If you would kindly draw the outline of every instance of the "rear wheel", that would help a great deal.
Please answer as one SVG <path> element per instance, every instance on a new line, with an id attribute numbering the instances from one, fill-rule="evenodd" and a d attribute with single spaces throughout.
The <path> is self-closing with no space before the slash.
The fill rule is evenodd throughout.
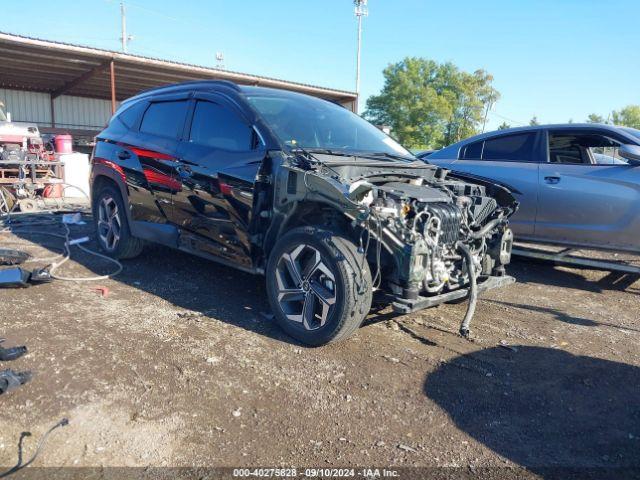
<path id="1" fill-rule="evenodd" d="M 275 317 L 280 325 L 288 334 L 306 344 L 317 346 L 341 340 L 352 334 L 361 324 L 371 307 L 372 289 L 371 273 L 367 261 L 348 238 L 336 233 L 315 227 L 304 227 L 291 230 L 278 241 L 270 255 L 266 273 L 268 296 Z"/>
<path id="2" fill-rule="evenodd" d="M 93 209 L 94 222 L 96 230 L 99 245 L 108 255 L 114 258 L 123 259 L 133 258 L 139 255 L 143 248 L 143 241 L 131 235 L 123 202 L 120 193 L 114 188 L 110 186 L 106 186 L 101 189 L 94 198 Z"/>

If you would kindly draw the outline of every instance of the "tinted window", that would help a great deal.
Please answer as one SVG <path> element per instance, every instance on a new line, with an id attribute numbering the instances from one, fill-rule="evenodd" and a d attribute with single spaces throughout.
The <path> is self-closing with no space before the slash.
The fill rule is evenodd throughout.
<path id="1" fill-rule="evenodd" d="M 460 158 L 465 159 L 477 160 L 481 159 L 482 152 L 484 141 L 479 141 L 481 142 L 476 142 L 463 147 Z"/>
<path id="2" fill-rule="evenodd" d="M 123 123 L 123 124 L 129 128 L 132 128 L 136 125 L 144 111 L 146 104 L 144 101 L 140 101 L 132 105 L 127 108 L 116 117 Z"/>
<path id="3" fill-rule="evenodd" d="M 232 112 L 218 104 L 205 101 L 198 101 L 195 108 L 190 133 L 190 141 L 196 143 L 226 150 L 235 151 L 246 151 L 251 149 L 253 136 L 251 128 L 243 122 Z"/>
<path id="4" fill-rule="evenodd" d="M 186 111 L 186 101 L 169 101 L 163 102 L 152 103 L 145 112 L 140 128 L 141 132 L 167 137 L 176 138 L 180 136 L 184 122 L 184 118 Z"/>
<path id="5" fill-rule="evenodd" d="M 505 161 L 534 161 L 534 148 L 536 133 L 528 133 L 526 134 L 512 135 L 490 139 L 485 141 L 482 156 L 482 160 Z"/>
<path id="6" fill-rule="evenodd" d="M 549 159 L 550 163 L 571 164 L 604 165 L 618 165 L 627 163 L 628 162 L 619 155 L 619 149 L 620 143 L 606 136 L 592 133 L 575 132 L 577 133 L 549 133 Z"/>

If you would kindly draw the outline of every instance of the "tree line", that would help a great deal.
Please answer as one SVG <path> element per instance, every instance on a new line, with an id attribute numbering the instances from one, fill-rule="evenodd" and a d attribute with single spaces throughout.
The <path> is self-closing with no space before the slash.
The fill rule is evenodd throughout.
<path id="1" fill-rule="evenodd" d="M 440 63 L 424 58 L 409 57 L 384 69 L 384 84 L 380 94 L 369 97 L 363 116 L 374 124 L 389 126 L 395 138 L 409 148 L 438 149 L 481 132 L 486 125 L 488 112 L 500 98 L 500 94 L 493 86 L 493 76 L 482 69 L 469 73 L 461 70 L 451 62 Z M 585 121 L 589 123 L 608 123 L 640 129 L 640 105 L 630 105 L 618 111 L 612 111 L 608 118 L 591 113 Z M 530 125 L 539 125 L 538 119 L 535 115 L 530 121 Z M 504 122 L 497 128 L 502 129 L 511 128 L 510 124 Z"/>

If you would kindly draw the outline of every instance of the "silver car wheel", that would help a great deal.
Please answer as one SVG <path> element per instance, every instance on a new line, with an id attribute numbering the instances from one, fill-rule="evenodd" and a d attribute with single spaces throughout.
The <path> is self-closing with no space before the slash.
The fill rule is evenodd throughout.
<path id="1" fill-rule="evenodd" d="M 112 252 L 117 248 L 120 238 L 122 226 L 117 203 L 111 196 L 106 196 L 101 199 L 98 210 L 98 235 L 103 245 L 108 251 Z"/>
<path id="2" fill-rule="evenodd" d="M 324 261 L 320 252 L 315 248 L 305 244 L 294 247 L 291 251 L 282 254 L 278 261 L 275 272 L 277 287 L 277 300 L 282 311 L 288 320 L 301 324 L 307 330 L 315 330 L 325 325 L 336 301 L 336 288 L 335 275 Z"/>

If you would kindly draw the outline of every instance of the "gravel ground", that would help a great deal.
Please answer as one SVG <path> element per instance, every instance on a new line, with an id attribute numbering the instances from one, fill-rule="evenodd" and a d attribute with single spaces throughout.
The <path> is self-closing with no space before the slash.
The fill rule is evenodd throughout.
<path id="1" fill-rule="evenodd" d="M 405 316 L 393 316 L 388 308 L 372 312 L 356 336 L 342 343 L 312 350 L 294 342 L 270 320 L 262 279 L 160 247 L 148 247 L 141 257 L 124 263 L 124 272 L 114 279 L 95 283 L 56 282 L 17 290 L 0 290 L 0 335 L 7 338 L 5 345 L 28 344 L 30 354 L 0 367 L 34 371 L 32 382 L 0 398 L 0 465 L 15 465 L 21 431 L 33 433 L 23 441 L 26 458 L 34 451 L 37 438 L 64 416 L 71 424 L 53 433 L 34 466 L 281 466 L 285 467 L 384 466 L 462 467 L 465 472 L 492 471 L 484 467 L 510 467 L 543 476 L 549 467 L 593 468 L 640 467 L 640 348 L 639 282 L 636 277 L 517 261 L 509 269 L 519 283 L 481 296 L 472 326 L 472 342 L 455 335 L 467 304 L 443 306 Z M 66 275 L 94 275 L 110 268 L 105 262 L 74 252 L 74 260 L 61 269 Z M 36 256 L 43 256 L 44 248 L 4 234 L 0 241 L 18 241 Z M 106 297 L 97 287 L 107 287 Z"/>

